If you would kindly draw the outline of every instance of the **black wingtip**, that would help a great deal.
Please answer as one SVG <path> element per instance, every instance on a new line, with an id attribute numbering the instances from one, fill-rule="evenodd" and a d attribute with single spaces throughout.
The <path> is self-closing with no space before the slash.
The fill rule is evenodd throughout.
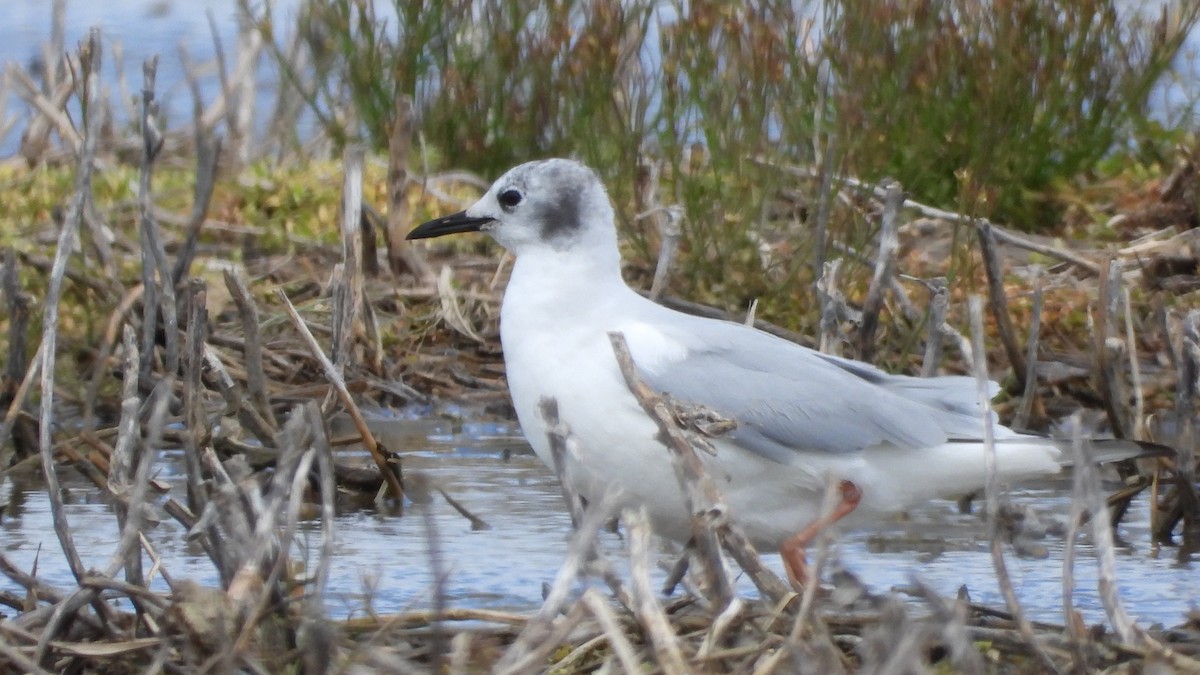
<path id="1" fill-rule="evenodd" d="M 1178 453 L 1174 448 L 1162 444 L 1146 441 L 1137 441 L 1121 439 L 1094 439 L 1089 441 L 1092 459 L 1097 463 L 1106 463 L 1131 459 L 1176 457 Z"/>

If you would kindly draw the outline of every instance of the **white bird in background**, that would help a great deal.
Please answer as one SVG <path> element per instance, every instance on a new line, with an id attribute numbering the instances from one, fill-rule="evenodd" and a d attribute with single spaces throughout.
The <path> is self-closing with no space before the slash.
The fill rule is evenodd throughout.
<path id="1" fill-rule="evenodd" d="M 510 392 L 523 433 L 542 462 L 554 466 L 539 401 L 551 396 L 581 448 L 570 473 L 580 494 L 592 501 L 613 490 L 619 507 L 645 507 L 658 534 L 686 542 L 691 536 L 691 520 L 667 450 L 657 439 L 657 428 L 628 390 L 615 359 L 609 332 L 623 333 L 638 372 L 651 387 L 680 401 L 701 405 L 736 423 L 736 428 L 711 440 L 716 454 L 699 453 L 711 477 L 726 496 L 730 515 L 755 545 L 779 550 L 792 583 L 805 583 L 805 547 L 824 525 L 843 518 L 849 523 L 878 520 L 935 498 L 971 493 L 985 485 L 985 454 L 975 380 L 961 376 L 922 378 L 889 374 L 865 363 L 826 355 L 744 325 L 683 314 L 656 304 L 630 289 L 622 279 L 613 208 L 596 172 L 573 160 L 551 159 L 518 165 L 499 178 L 479 201 L 462 212 L 424 223 L 407 235 L 410 240 L 481 230 L 516 255 L 501 312 L 501 337 Z M 1057 473 L 1068 458 L 1058 442 L 995 426 L 998 473 L 1010 481 Z M 839 482 L 841 499 L 831 516 L 819 521 L 826 486 L 831 479 Z M 1123 442 L 1123 456 L 1139 454 L 1137 445 Z"/>

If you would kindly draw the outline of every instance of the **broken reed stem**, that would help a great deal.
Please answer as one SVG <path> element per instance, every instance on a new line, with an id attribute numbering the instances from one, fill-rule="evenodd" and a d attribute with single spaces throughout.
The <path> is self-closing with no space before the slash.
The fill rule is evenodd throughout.
<path id="1" fill-rule="evenodd" d="M 1146 432 L 1145 399 L 1142 387 L 1141 368 L 1139 364 L 1137 342 L 1135 331 L 1130 291 L 1127 287 L 1122 289 L 1122 300 L 1126 331 L 1125 336 L 1129 361 L 1131 383 L 1134 406 L 1132 423 L 1130 431 L 1134 440 L 1146 440 L 1147 436 Z"/>
<path id="2" fill-rule="evenodd" d="M 816 284 L 820 307 L 819 336 L 818 348 L 821 353 L 841 356 L 844 335 L 840 324 L 842 317 L 845 300 L 838 286 L 838 276 L 842 261 L 840 257 L 825 263 L 822 272 Z"/>
<path id="3" fill-rule="evenodd" d="M 573 530 L 579 528 L 584 512 L 582 500 L 572 487 L 573 483 L 573 473 L 569 468 L 568 455 L 574 455 L 573 448 L 568 448 L 568 443 L 574 443 L 570 430 L 559 418 L 557 401 L 550 397 L 543 397 L 538 404 L 546 430 L 555 472 L 558 479 L 563 498 L 571 518 Z"/>
<path id="4" fill-rule="evenodd" d="M 343 264 L 337 268 L 333 294 L 334 308 L 332 323 L 333 330 L 331 352 L 331 360 L 342 376 L 349 357 L 355 322 L 362 299 L 363 288 L 362 247 L 363 234 L 361 229 L 363 189 L 362 185 L 365 150 L 362 145 L 352 144 L 347 146 L 343 155 L 344 179 L 343 183 L 341 233 Z"/>
<path id="5" fill-rule="evenodd" d="M 166 372 L 178 373 L 180 361 L 177 310 L 175 290 L 158 226 L 153 214 L 152 181 L 153 164 L 163 144 L 163 136 L 157 126 L 158 105 L 155 99 L 155 87 L 157 56 L 151 56 L 143 65 L 144 85 L 142 94 L 141 123 L 143 151 L 138 192 L 143 293 L 143 314 L 140 378 L 145 385 L 152 381 L 155 349 L 159 329 L 161 326 L 166 353 Z"/>
<path id="6" fill-rule="evenodd" d="M 982 419 L 982 437 L 985 454 L 986 488 L 986 506 L 991 554 L 999 588 L 1021 636 L 1042 667 L 1049 672 L 1058 672 L 1058 668 L 1038 642 L 1032 626 L 1018 600 L 1004 559 L 1002 534 L 1000 528 L 1000 484 L 997 463 L 992 409 L 984 339 L 984 326 L 982 300 L 977 295 L 969 298 L 969 309 L 973 363 L 973 373 L 977 383 L 978 398 Z"/>
<path id="7" fill-rule="evenodd" d="M 184 448 L 185 462 L 187 474 L 187 489 L 188 507 L 196 514 L 202 513 L 207 501 L 206 492 L 203 487 L 204 477 L 201 470 L 200 454 L 205 444 L 208 429 L 202 381 L 203 358 L 206 335 L 207 314 L 206 309 L 206 291 L 203 279 L 191 279 L 188 285 L 189 298 L 192 312 L 185 338 L 186 359 L 183 398 L 183 407 L 188 431 Z"/>
<path id="8" fill-rule="evenodd" d="M 101 60 L 99 32 L 93 29 L 81 51 L 85 94 L 81 102 L 84 110 L 83 145 L 78 164 L 75 186 L 60 232 L 44 299 L 40 372 L 41 405 L 40 410 L 39 447 L 54 528 L 71 570 L 77 581 L 82 579 L 86 571 L 74 545 L 72 534 L 67 520 L 54 460 L 52 433 L 54 422 L 56 347 L 58 332 L 58 314 L 67 262 L 75 248 L 88 196 L 92 188 L 92 177 L 100 119 L 98 102 L 86 98 L 99 92 L 99 71 Z M 43 652 L 36 658 L 40 663 Z"/>
<path id="9" fill-rule="evenodd" d="M 1200 391 L 1200 310 L 1190 310 L 1183 319 L 1179 341 L 1178 376 L 1175 405 L 1179 428 L 1177 466 L 1176 470 L 1180 505 L 1182 509 L 1183 529 L 1179 557 L 1181 561 L 1188 560 L 1200 549 L 1200 498 L 1197 494 L 1195 445 L 1197 437 L 1196 428 L 1196 408 Z"/>
<path id="10" fill-rule="evenodd" d="M 634 648 L 625 634 L 613 610 L 606 599 L 594 588 L 588 588 L 581 596 L 580 601 L 589 611 L 603 630 L 603 634 L 621 667 L 622 672 L 629 673 L 637 673 L 642 671 L 640 661 Z M 568 659 L 564 658 L 555 665 L 559 668 L 568 667 Z"/>
<path id="11" fill-rule="evenodd" d="M 142 404 L 138 384 L 138 369 L 140 362 L 133 328 L 125 323 L 123 344 L 125 355 L 124 377 L 122 383 L 122 400 L 117 439 L 113 447 L 108 478 L 109 490 L 115 493 L 124 493 L 131 488 L 131 480 L 138 464 L 135 455 L 139 441 L 138 415 Z M 144 585 L 140 554 L 134 549 L 125 562 L 126 580 L 135 585 Z M 130 506 L 118 501 L 114 505 L 119 528 L 124 532 L 127 525 L 139 519 L 130 517 Z M 131 505 L 134 510 L 142 508 L 142 504 L 136 502 Z"/>
<path id="12" fill-rule="evenodd" d="M 1079 527 L 1084 521 L 1087 508 L 1087 500 L 1084 473 L 1078 466 L 1073 473 L 1070 517 L 1066 534 L 1062 576 L 1063 618 L 1067 633 L 1070 640 L 1073 659 L 1072 670 L 1077 673 L 1087 673 L 1087 656 L 1084 649 L 1088 639 L 1082 616 L 1074 609 L 1074 592 L 1075 586 L 1074 575 Z M 1086 461 L 1087 457 L 1082 434 L 1082 415 L 1077 411 L 1072 416 L 1072 461 Z"/>
<path id="13" fill-rule="evenodd" d="M 622 513 L 622 520 L 626 527 L 629 539 L 629 555 L 631 564 L 630 585 L 634 603 L 634 612 L 649 638 L 657 665 L 665 675 L 684 675 L 691 672 L 684 660 L 681 648 L 673 629 L 654 592 L 649 573 L 650 565 L 650 544 L 652 533 L 648 517 L 642 508 L 637 510 L 627 509 Z"/>
<path id="14" fill-rule="evenodd" d="M 1097 302 L 1097 316 L 1093 332 L 1093 385 L 1102 398 L 1113 435 L 1117 438 L 1131 438 L 1127 409 L 1128 398 L 1124 371 L 1121 367 L 1124 363 L 1125 346 L 1119 337 L 1118 326 L 1122 274 L 1120 261 L 1115 259 L 1101 269 L 1100 284 L 1100 296 Z"/>
<path id="15" fill-rule="evenodd" d="M 416 248 L 405 238 L 411 226 L 411 214 L 407 199 L 408 173 L 408 161 L 411 148 L 414 123 L 413 103 L 411 97 L 397 90 L 394 106 L 395 115 L 389 134 L 387 189 L 388 208 L 386 231 L 386 244 L 389 267 L 394 275 L 411 274 L 420 284 L 432 284 L 434 279 L 432 270 Z"/>
<path id="16" fill-rule="evenodd" d="M 196 168 L 192 210 L 184 229 L 185 236 L 183 245 L 177 255 L 171 276 L 172 285 L 178 286 L 188 274 L 192 263 L 195 257 L 199 234 L 208 213 L 214 191 L 221 150 L 221 139 L 211 135 L 202 122 L 203 109 L 198 84 L 192 76 L 188 81 L 192 89 L 193 102 L 194 140 L 196 151 Z"/>
<path id="17" fill-rule="evenodd" d="M 1008 308 L 1003 277 L 1003 272 L 996 247 L 996 238 L 991 224 L 985 220 L 979 220 L 976 224 L 979 237 L 980 250 L 987 278 L 989 306 L 1000 338 L 1019 388 L 1024 389 L 1026 385 L 1027 368 L 1023 354 L 1018 344 Z"/>
<path id="18" fill-rule="evenodd" d="M 660 188 L 661 161 L 657 160 L 639 162 L 638 180 L 636 186 L 639 212 L 635 217 L 635 221 L 650 219 L 660 238 L 659 252 L 651 285 L 647 297 L 655 302 L 659 301 L 666 289 L 678 250 L 682 232 L 680 227 L 683 213 L 679 206 L 664 207 L 659 196 Z"/>
<path id="19" fill-rule="evenodd" d="M 648 297 L 657 302 L 665 291 L 677 256 L 682 236 L 682 226 L 683 212 L 681 206 L 673 205 L 669 207 L 658 207 L 662 217 L 656 219 L 656 224 L 660 237 L 660 249 L 651 286 Z"/>
<path id="20" fill-rule="evenodd" d="M 821 573 L 828 557 L 829 547 L 829 527 L 823 527 L 818 542 L 818 550 L 811 572 L 810 582 L 804 587 L 799 610 L 790 637 L 795 640 L 799 639 L 810 622 L 815 605 L 817 590 L 820 585 Z M 822 503 L 821 513 L 815 522 L 832 523 L 832 515 L 837 505 L 841 500 L 840 481 L 831 478 L 827 483 Z"/>
<path id="21" fill-rule="evenodd" d="M 274 433 L 279 427 L 266 392 L 266 378 L 263 367 L 261 331 L 257 305 L 254 301 L 242 272 L 226 269 L 224 273 L 225 285 L 238 310 L 243 330 L 243 353 L 247 387 L 251 404 Z"/>
<path id="22" fill-rule="evenodd" d="M 1086 509 L 1090 516 L 1093 542 L 1099 570 L 1098 589 L 1102 604 L 1114 630 L 1124 643 L 1136 646 L 1148 644 L 1148 638 L 1125 609 L 1117 587 L 1115 546 L 1112 524 L 1104 496 L 1099 483 L 1099 477 L 1087 444 L 1080 440 L 1073 442 L 1075 479 L 1078 487 L 1076 493 L 1081 502 L 1079 509 Z M 1075 434 L 1078 438 L 1080 427 L 1076 427 Z"/>
<path id="23" fill-rule="evenodd" d="M 657 439 L 667 447 L 692 525 L 692 540 L 696 553 L 694 560 L 704 581 L 704 593 L 711 594 L 708 599 L 719 607 L 724 607 L 732 600 L 734 593 L 726 574 L 716 529 L 728 524 L 728 508 L 723 496 L 716 488 L 688 439 L 673 421 L 673 416 L 662 396 L 648 387 L 638 375 L 623 334 L 610 331 L 609 337 L 618 364 L 626 385 L 640 406 L 659 428 Z"/>
<path id="24" fill-rule="evenodd" d="M 1019 429 L 1027 429 L 1032 415 L 1037 394 L 1038 376 L 1038 347 L 1040 335 L 1044 297 L 1042 278 L 1040 272 L 1035 276 L 1031 312 L 1031 320 L 1026 355 L 1026 372 L 1024 380 L 1024 389 L 1020 406 L 1012 427 Z"/>
<path id="25" fill-rule="evenodd" d="M 36 438 L 37 434 L 29 417 L 17 420 L 24 413 L 26 401 L 35 381 L 39 377 L 42 359 L 43 345 L 39 344 L 32 359 L 25 361 L 25 336 L 29 316 L 27 300 L 20 296 L 15 257 L 10 248 L 6 255 L 4 287 L 10 311 L 9 359 L 6 369 L 3 393 L 11 396 L 4 418 L 0 422 L 0 449 L 6 446 L 14 429 L 18 432 L 19 442 L 14 438 L 14 447 L 24 446 L 24 451 L 32 455 L 38 445 Z M 9 463 L 4 452 L 0 451 L 0 467 L 8 467 Z M 19 422 L 23 428 L 15 428 Z"/>
<path id="26" fill-rule="evenodd" d="M 945 333 L 943 329 L 948 312 L 949 300 L 948 284 L 946 277 L 937 277 L 927 281 L 926 285 L 930 292 L 930 306 L 927 327 L 927 336 L 920 377 L 932 377 L 937 374 L 941 359 L 942 346 Z"/>
<path id="27" fill-rule="evenodd" d="M 720 606 L 726 606 L 734 596 L 721 556 L 721 544 L 751 577 L 760 592 L 774 601 L 779 601 L 791 593 L 790 589 L 773 573 L 763 565 L 752 544 L 729 518 L 727 505 L 723 496 L 712 481 L 688 438 L 679 427 L 662 396 L 650 389 L 639 377 L 623 334 L 610 331 L 609 336 L 617 362 L 627 386 L 641 407 L 659 427 L 659 440 L 667 447 L 687 507 L 692 515 L 693 543 L 697 549 L 696 561 L 710 569 L 702 570 L 702 575 L 710 583 L 707 592 L 714 594 Z"/>
<path id="28" fill-rule="evenodd" d="M 878 255 L 874 267 L 874 272 L 862 310 L 862 321 L 859 333 L 859 359 L 870 363 L 873 359 L 879 315 L 883 307 L 885 292 L 889 288 L 894 275 L 896 253 L 899 246 L 898 235 L 898 218 L 903 196 L 900 184 L 895 181 L 887 181 L 883 186 L 884 192 Z"/>
<path id="29" fill-rule="evenodd" d="M 392 470 L 388 459 L 370 431 L 357 405 L 350 394 L 341 375 L 336 367 L 325 354 L 298 312 L 282 289 L 275 289 L 277 295 L 313 357 L 317 360 L 354 424 L 356 429 L 388 486 L 390 494 L 397 504 L 402 504 L 404 493 L 396 473 Z"/>

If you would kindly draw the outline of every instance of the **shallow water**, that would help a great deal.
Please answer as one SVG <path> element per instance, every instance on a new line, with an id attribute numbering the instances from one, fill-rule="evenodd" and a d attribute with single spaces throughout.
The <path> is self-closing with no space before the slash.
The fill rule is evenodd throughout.
<path id="1" fill-rule="evenodd" d="M 420 419 L 413 415 L 397 415 L 372 422 L 389 447 L 403 452 L 405 474 L 423 473 L 492 527 L 477 531 L 436 493 L 428 504 L 407 504 L 403 518 L 361 510 L 339 513 L 335 529 L 336 545 L 329 587 L 329 610 L 336 616 L 358 615 L 368 607 L 382 613 L 430 606 L 433 585 L 426 523 L 432 523 L 447 573 L 446 590 L 450 606 L 532 610 L 540 604 L 543 583 L 551 583 L 565 553 L 569 523 L 554 476 L 531 453 L 513 424 Z M 982 520 L 976 515 L 961 515 L 952 501 L 938 501 L 909 514 L 909 518 L 869 530 L 842 533 L 834 547 L 840 565 L 858 576 L 874 593 L 908 585 L 915 574 L 943 595 L 953 596 L 964 583 L 975 601 L 1002 608 Z M 1147 497 L 1137 499 L 1118 533 L 1125 545 L 1118 549 L 1118 580 L 1125 606 L 1139 621 L 1173 626 L 1183 622 L 1185 613 L 1200 606 L 1196 564 L 1176 565 L 1173 549 L 1154 550 L 1149 544 Z M 37 558 L 38 577 L 54 585 L 71 585 L 71 577 L 54 534 L 46 496 L 38 477 L 14 480 L 9 508 L 0 520 L 4 554 L 23 570 L 31 571 Z M 100 567 L 106 563 L 118 539 L 114 515 L 94 488 L 70 470 L 63 470 L 67 511 L 77 546 L 86 565 Z M 1052 535 L 1040 541 L 1049 553 L 1044 559 L 1021 558 L 1006 548 L 1009 570 L 1023 606 L 1037 620 L 1061 624 L 1063 539 Z M 215 584 L 217 578 L 200 548 L 185 542 L 183 527 L 167 519 L 148 535 L 169 575 Z M 1068 480 L 1057 480 L 1026 486 L 1012 494 L 1013 502 L 1034 507 L 1043 520 L 1064 522 L 1069 509 Z M 1100 622 L 1104 615 L 1096 590 L 1096 567 L 1092 547 L 1082 542 L 1077 551 L 1075 604 L 1088 622 Z M 181 453 L 163 453 L 158 477 L 172 485 L 172 494 L 183 500 Z M 620 536 L 604 533 L 601 541 L 619 569 L 626 567 Z M 319 545 L 319 524 L 310 521 L 299 539 L 315 548 Z M 771 555 L 767 564 L 780 571 L 779 557 Z M 739 588 L 751 595 L 754 588 L 743 579 Z M 13 588 L 9 581 L 0 579 L 0 587 Z M 166 590 L 160 578 L 154 587 Z"/>

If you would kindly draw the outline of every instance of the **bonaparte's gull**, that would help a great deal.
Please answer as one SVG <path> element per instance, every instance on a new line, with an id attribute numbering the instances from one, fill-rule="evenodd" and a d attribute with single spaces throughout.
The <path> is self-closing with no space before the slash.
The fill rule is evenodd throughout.
<path id="1" fill-rule="evenodd" d="M 921 378 L 889 374 L 871 365 L 820 353 L 744 325 L 685 314 L 658 305 L 630 289 L 622 279 L 613 208 L 597 173 L 574 160 L 550 159 L 516 166 L 497 180 L 480 200 L 464 211 L 428 222 L 409 233 L 409 240 L 473 231 L 484 231 L 516 256 L 501 310 L 501 336 L 510 393 L 524 434 L 541 460 L 554 466 L 539 403 L 545 397 L 556 398 L 560 417 L 582 446 L 571 472 L 578 491 L 590 501 L 615 490 L 619 506 L 645 506 L 657 533 L 685 542 L 691 535 L 691 520 L 667 449 L 656 439 L 657 427 L 631 395 L 618 368 L 608 333 L 623 333 L 639 374 L 650 386 L 676 400 L 700 405 L 737 424 L 725 434 L 711 439 L 715 454 L 700 453 L 710 474 L 727 499 L 730 514 L 756 546 L 780 550 L 789 576 L 798 584 L 805 576 L 804 547 L 816 533 L 827 481 L 839 481 L 841 500 L 826 522 L 844 517 L 847 522 L 881 519 L 934 498 L 971 493 L 985 486 L 983 427 L 974 379 L 963 376 Z M 1058 442 L 996 426 L 997 471 L 1006 482 L 1056 473 L 1069 456 Z"/>

